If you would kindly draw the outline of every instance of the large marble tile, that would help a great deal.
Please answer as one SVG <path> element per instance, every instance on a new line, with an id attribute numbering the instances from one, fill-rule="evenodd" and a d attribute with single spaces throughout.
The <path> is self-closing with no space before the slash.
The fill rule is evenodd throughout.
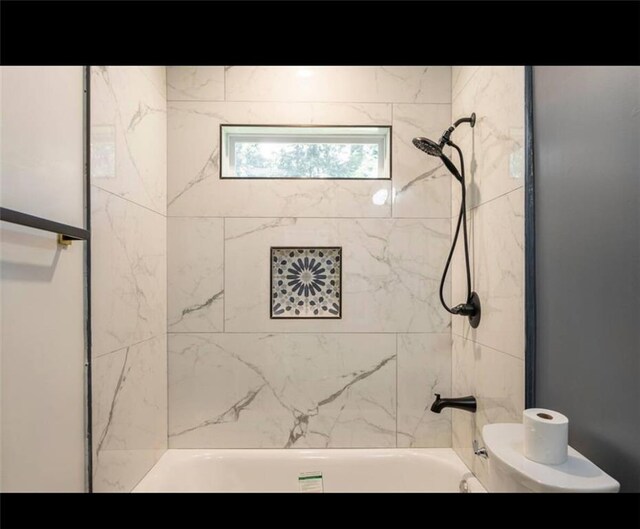
<path id="1" fill-rule="evenodd" d="M 451 114 L 451 107 L 447 105 L 395 104 L 393 108 L 393 217 L 449 218 L 451 214 L 451 181 L 453 177 L 438 158 L 426 154 L 415 147 L 411 141 L 416 137 L 426 137 L 437 141 L 445 130 L 450 126 Z"/>
<path id="2" fill-rule="evenodd" d="M 93 355 L 98 356 L 166 332 L 166 217 L 100 189 L 92 187 L 92 299 Z"/>
<path id="3" fill-rule="evenodd" d="M 168 332 L 219 332 L 223 331 L 224 273 L 223 264 L 224 242 L 224 219 L 216 218 L 195 218 L 172 217 L 167 220 L 168 240 Z"/>
<path id="4" fill-rule="evenodd" d="M 503 422 L 521 422 L 524 405 L 524 362 L 520 359 L 454 335 L 452 351 L 453 358 L 452 367 L 453 394 L 460 395 L 474 394 L 478 402 L 477 412 L 473 414 L 459 410 L 453 410 L 453 447 L 483 483 L 487 484 L 488 471 L 487 462 L 473 454 L 472 442 L 475 438 L 482 447 L 482 429 L 484 425 Z"/>
<path id="5" fill-rule="evenodd" d="M 190 100 L 213 101 L 219 101 L 224 100 L 224 67 L 220 66 L 168 66 L 166 70 L 167 94 L 167 100 L 172 101 Z"/>
<path id="6" fill-rule="evenodd" d="M 166 334 L 162 335 L 97 358 L 92 363 L 94 473 L 94 490 L 99 491 L 130 491 L 158 459 L 167 446 L 167 405 Z"/>
<path id="7" fill-rule="evenodd" d="M 236 66 L 225 68 L 226 97 L 227 101 L 309 101 L 374 102 L 449 103 L 451 99 L 451 68 L 447 66 L 319 66 L 312 67 L 281 66 Z"/>
<path id="8" fill-rule="evenodd" d="M 472 269 L 473 287 L 480 297 L 482 305 L 482 316 L 479 328 L 472 329 L 465 318 L 453 317 L 453 330 L 464 337 L 520 358 L 524 357 L 524 190 L 520 188 L 488 203 L 484 204 L 470 212 L 470 221 L 472 240 L 473 265 Z M 466 290 L 462 254 L 460 250 L 454 273 L 454 291 L 459 292 L 458 296 L 464 296 Z"/>
<path id="9" fill-rule="evenodd" d="M 396 439 L 395 335 L 389 334 L 200 334 L 169 334 L 169 444 L 170 448 L 233 447 L 291 448 L 314 447 L 394 447 Z"/>
<path id="10" fill-rule="evenodd" d="M 167 165 L 165 152 L 167 147 L 166 81 L 164 67 L 110 67 L 92 67 L 91 76 L 91 166 L 92 184 L 163 214 L 166 210 Z"/>
<path id="11" fill-rule="evenodd" d="M 449 219 L 311 219 L 277 218 L 273 219 L 225 219 L 225 330 L 229 332 L 446 332 L 450 324 L 448 314 L 439 308 L 438 291 L 441 269 L 449 244 Z M 342 319 L 270 320 L 270 246 L 342 246 Z"/>
<path id="12" fill-rule="evenodd" d="M 457 128 L 452 138 L 464 152 L 467 184 L 467 207 L 472 208 L 524 185 L 524 69 L 521 65 L 509 67 L 479 67 L 452 101 L 452 121 L 476 112 L 476 125 L 471 129 L 466 123 Z M 453 193 L 452 200 L 452 211 L 456 211 L 460 205 L 459 193 Z M 457 154 L 453 159 L 458 166 Z M 455 182 L 451 185 L 457 187 Z"/>
<path id="13" fill-rule="evenodd" d="M 168 121 L 169 133 L 168 165 L 169 169 L 168 194 L 168 213 L 173 216 L 275 217 L 280 216 L 319 217 L 389 217 L 391 212 L 391 181 L 286 180 L 282 179 L 253 180 L 219 179 L 219 153 L 220 125 L 224 123 L 246 124 L 353 125 L 391 125 L 391 104 L 287 103 L 210 103 L 178 102 L 170 104 Z"/>
<path id="14" fill-rule="evenodd" d="M 481 68 L 485 68 L 485 66 L 452 66 L 452 99 L 458 96 L 475 73 Z"/>
<path id="15" fill-rule="evenodd" d="M 451 334 L 398 334 L 397 379 L 398 397 L 397 447 L 451 447 L 451 409 L 445 409 L 439 415 L 430 411 L 430 407 L 435 398 L 434 393 L 440 393 L 444 397 L 451 397 Z"/>

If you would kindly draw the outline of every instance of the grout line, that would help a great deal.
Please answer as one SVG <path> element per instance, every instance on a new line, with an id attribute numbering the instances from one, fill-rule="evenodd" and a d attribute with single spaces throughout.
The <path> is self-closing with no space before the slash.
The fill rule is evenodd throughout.
<path id="1" fill-rule="evenodd" d="M 218 215 L 214 216 L 204 215 L 172 215 L 167 218 L 214 218 L 235 220 L 238 219 L 294 219 L 331 220 L 335 221 L 346 220 L 414 220 L 418 221 L 443 220 L 449 221 L 454 217 L 394 217 L 384 216 L 368 217 L 364 216 L 356 217 L 318 216 L 284 216 L 280 215 L 268 216 L 254 216 L 250 215 L 238 216 Z"/>
<path id="2" fill-rule="evenodd" d="M 524 188 L 524 182 L 523 184 L 515 188 L 496 196 L 489 199 L 476 205 L 471 208 L 467 209 L 467 213 L 473 211 L 486 204 L 488 204 L 496 200 L 506 196 L 514 192 Z M 452 215 L 451 218 L 457 218 L 457 215 Z"/>
<path id="3" fill-rule="evenodd" d="M 302 335 L 306 334 L 313 335 L 323 334 L 340 335 L 420 335 L 426 334 L 431 335 L 449 335 L 449 332 L 445 331 L 406 332 L 372 331 L 321 331 L 277 331 L 271 330 L 269 331 L 170 331 L 166 334 L 172 335 L 191 334 L 230 335 Z"/>
<path id="4" fill-rule="evenodd" d="M 452 74 L 451 93 L 452 102 L 460 96 L 469 83 L 476 75 L 480 70 L 482 68 L 492 67 L 490 66 L 476 66 L 474 71 L 468 78 L 460 89 L 454 97 L 453 90 L 453 66 L 451 70 Z"/>
<path id="5" fill-rule="evenodd" d="M 223 297 L 222 301 L 223 315 L 223 328 L 222 332 L 224 333 L 226 330 L 226 295 L 225 297 L 227 287 L 226 282 L 226 246 L 227 242 L 226 235 L 226 218 L 224 217 L 222 218 L 223 224 L 222 237 L 222 256 L 223 260 L 222 265 L 222 279 Z"/>
<path id="6" fill-rule="evenodd" d="M 169 337 L 168 333 L 169 325 L 169 276 L 170 272 L 169 265 L 169 236 L 170 232 L 169 227 L 169 206 L 168 202 L 169 190 L 169 158 L 168 154 L 169 146 L 169 116 L 168 109 L 169 105 L 168 98 L 169 91 L 168 78 L 168 70 L 165 66 L 165 90 L 166 94 L 165 109 L 165 193 L 165 219 L 166 217 L 165 230 L 166 273 L 165 282 L 166 293 L 165 320 L 165 337 L 166 399 L 166 413 L 165 452 L 169 447 L 169 394 L 170 390 L 169 379 Z"/>
<path id="7" fill-rule="evenodd" d="M 93 183 L 91 185 L 95 188 L 99 190 L 109 194 L 115 197 L 123 200 L 129 203 L 140 207 L 146 210 L 164 217 L 168 219 L 168 215 L 162 213 L 147 206 L 138 203 L 130 199 L 117 194 L 113 192 L 103 188 Z"/>
<path id="8" fill-rule="evenodd" d="M 395 336 L 396 366 L 396 377 L 395 375 L 396 382 L 395 386 L 396 402 L 396 410 L 395 417 L 396 421 L 395 434 L 395 448 L 398 448 L 398 416 L 399 412 L 398 393 L 398 386 L 399 382 L 398 375 L 399 364 L 398 343 L 398 335 L 397 332 Z"/>
<path id="9" fill-rule="evenodd" d="M 501 353 L 513 358 L 524 362 L 524 358 L 515 355 L 478 341 L 473 339 L 468 338 L 452 331 L 452 335 L 457 337 L 468 342 L 490 349 L 496 352 Z"/>
<path id="10" fill-rule="evenodd" d="M 228 99 L 226 93 L 227 89 L 226 82 L 226 70 L 225 73 L 224 88 L 225 90 L 224 99 L 167 99 L 167 103 L 216 103 L 220 104 L 224 103 L 241 104 L 263 104 L 267 105 L 280 104 L 297 104 L 301 105 L 305 104 L 328 105 L 377 105 L 381 106 L 400 105 L 410 105 L 435 106 L 452 105 L 452 102 L 427 102 L 405 101 L 352 101 L 330 100 L 268 100 L 264 99 L 248 100 L 244 100 Z"/>
<path id="11" fill-rule="evenodd" d="M 161 337 L 164 333 L 156 334 L 149 337 L 133 343 L 119 347 L 116 349 L 105 352 L 104 353 L 96 354 L 93 357 L 94 360 L 103 357 L 116 353 L 128 348 L 137 346 L 148 341 Z"/>
<path id="12" fill-rule="evenodd" d="M 390 154 L 391 159 L 390 168 L 391 183 L 390 190 L 389 213 L 389 218 L 394 218 L 394 214 L 393 214 L 395 199 L 394 193 L 395 187 L 393 178 L 396 172 L 393 169 L 393 162 L 394 158 L 393 153 L 393 145 L 395 145 L 395 142 L 393 142 L 393 131 L 391 136 L 392 147 L 392 151 Z M 391 123 L 394 124 L 394 104 L 390 104 L 391 112 Z"/>

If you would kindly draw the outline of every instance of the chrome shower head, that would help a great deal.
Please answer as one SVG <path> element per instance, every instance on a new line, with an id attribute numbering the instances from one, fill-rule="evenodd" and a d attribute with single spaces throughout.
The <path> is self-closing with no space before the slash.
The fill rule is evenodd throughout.
<path id="1" fill-rule="evenodd" d="M 432 156 L 441 157 L 443 153 L 442 150 L 442 146 L 427 138 L 423 137 L 417 137 L 412 140 L 414 146 L 427 154 Z"/>

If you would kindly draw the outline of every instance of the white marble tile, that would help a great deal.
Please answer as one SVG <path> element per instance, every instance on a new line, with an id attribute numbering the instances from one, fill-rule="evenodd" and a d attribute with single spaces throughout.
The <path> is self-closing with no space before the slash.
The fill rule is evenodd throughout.
<path id="1" fill-rule="evenodd" d="M 182 334 L 169 334 L 169 444 L 171 448 L 217 447 L 273 448 L 334 447 L 395 447 L 396 407 L 395 368 L 396 348 L 395 335 L 301 334 Z"/>
<path id="2" fill-rule="evenodd" d="M 234 66 L 225 68 L 226 100 L 231 101 L 311 101 L 370 102 L 448 103 L 451 99 L 451 67 L 446 66 L 291 66 Z"/>
<path id="3" fill-rule="evenodd" d="M 456 335 L 452 335 L 452 396 L 459 396 L 474 395 L 478 398 L 476 391 L 475 366 L 473 351 L 473 343 Z M 475 456 L 472 445 L 475 436 L 476 420 L 476 414 L 469 413 L 461 410 L 452 409 L 452 446 L 468 467 L 473 470 Z"/>
<path id="4" fill-rule="evenodd" d="M 278 218 L 274 219 L 225 219 L 225 327 L 228 332 L 446 332 L 450 324 L 448 314 L 439 308 L 438 291 L 441 269 L 449 244 L 449 219 L 312 219 Z M 270 285 L 270 246 L 341 246 L 343 259 L 342 300 L 342 319 L 302 320 L 269 319 Z"/>
<path id="5" fill-rule="evenodd" d="M 414 137 L 427 137 L 436 141 L 450 125 L 451 109 L 450 105 L 394 104 L 393 109 L 393 212 L 393 217 L 449 218 L 451 214 L 451 174 L 443 165 L 439 158 L 430 156 L 419 150 L 411 143 Z"/>
<path id="6" fill-rule="evenodd" d="M 452 119 L 469 116 L 472 112 L 476 112 L 476 123 L 473 129 L 466 124 L 462 124 L 451 137 L 464 152 L 467 184 L 467 207 L 472 208 L 524 185 L 524 69 L 521 65 L 512 67 L 480 67 L 472 76 L 452 101 Z M 452 211 L 456 211 L 460 205 L 459 193 L 454 192 L 452 199 Z M 453 161 L 459 166 L 456 154 Z M 454 181 L 453 188 L 458 185 Z"/>
<path id="7" fill-rule="evenodd" d="M 177 102 L 170 104 L 168 123 L 169 150 L 168 213 L 173 216 L 273 217 L 278 216 L 320 217 L 389 217 L 391 212 L 391 182 L 387 180 L 364 181 L 308 180 L 239 180 L 219 178 L 219 149 L 220 125 L 224 123 L 246 124 L 353 125 L 391 125 L 391 105 L 381 104 L 291 103 L 201 103 Z"/>
<path id="8" fill-rule="evenodd" d="M 158 459 L 167 446 L 167 381 L 166 334 L 156 337 L 95 359 L 92 366 L 93 413 L 94 487 L 96 491 L 130 491 Z"/>
<path id="9" fill-rule="evenodd" d="M 464 235 L 462 224 L 461 224 L 458 238 L 448 274 L 451 286 L 451 294 L 449 298 L 445 298 L 449 306 L 454 306 L 458 304 L 466 302 L 468 294 L 467 287 L 463 237 Z M 472 292 L 475 287 L 476 271 L 474 264 L 476 255 L 474 233 L 473 229 L 474 223 L 474 215 L 473 210 L 467 214 L 467 227 L 469 242 L 469 256 L 471 275 L 471 286 Z M 471 331 L 467 318 L 462 316 L 452 316 L 451 320 L 452 332 L 460 336 L 468 336 Z M 455 215 L 451 220 L 451 243 L 453 240 L 458 220 L 457 214 L 460 210 L 456 210 Z"/>
<path id="10" fill-rule="evenodd" d="M 521 422 L 524 405 L 524 361 L 501 352 L 454 335 L 452 352 L 453 356 L 452 369 L 453 392 L 459 396 L 474 394 L 478 402 L 477 412 L 472 414 L 459 410 L 453 410 L 453 447 L 486 487 L 488 472 L 486 461 L 474 455 L 471 443 L 476 438 L 482 447 L 481 431 L 484 425 L 502 422 Z"/>
<path id="11" fill-rule="evenodd" d="M 166 152 L 167 144 L 166 83 L 164 67 L 92 67 L 91 78 L 91 152 L 92 184 L 163 214 L 166 212 L 166 195 L 167 173 Z"/>
<path id="12" fill-rule="evenodd" d="M 92 299 L 93 355 L 98 356 L 166 332 L 166 217 L 92 186 L 92 257 Z"/>
<path id="13" fill-rule="evenodd" d="M 224 287 L 223 283 L 224 219 L 216 218 L 195 218 L 172 217 L 167 220 L 168 254 L 168 332 L 221 332 L 223 328 L 223 319 Z"/>
<path id="14" fill-rule="evenodd" d="M 472 269 L 473 287 L 480 297 L 482 308 L 482 317 L 479 328 L 472 329 L 465 318 L 453 317 L 453 330 L 464 337 L 520 358 L 524 357 L 524 190 L 520 188 L 470 211 L 470 222 L 472 238 L 473 265 Z M 463 302 L 466 291 L 461 247 L 454 274 L 454 290 Z"/>
<path id="15" fill-rule="evenodd" d="M 444 397 L 451 397 L 451 338 L 450 334 L 398 334 L 398 371 L 397 375 L 398 395 L 398 417 L 397 426 L 398 432 L 397 443 L 398 447 L 451 447 L 451 410 L 445 409 L 439 414 L 431 412 L 430 408 L 435 398 L 434 393 L 440 393 Z"/>
<path id="16" fill-rule="evenodd" d="M 212 101 L 219 101 L 224 100 L 224 67 L 220 66 L 168 66 L 166 70 L 167 92 L 167 99 L 170 101 L 187 101 L 191 100 Z"/>
<path id="17" fill-rule="evenodd" d="M 452 66 L 452 100 L 459 95 L 471 78 L 480 68 L 485 68 L 485 66 Z"/>

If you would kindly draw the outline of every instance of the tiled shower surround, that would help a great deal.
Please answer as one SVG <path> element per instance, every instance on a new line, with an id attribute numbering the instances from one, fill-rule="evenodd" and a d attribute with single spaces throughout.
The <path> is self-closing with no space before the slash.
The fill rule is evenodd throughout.
<path id="1" fill-rule="evenodd" d="M 454 317 L 452 323 L 452 390 L 455 395 L 474 394 L 479 401 L 476 415 L 453 409 L 453 447 L 483 483 L 487 483 L 487 461 L 472 454 L 472 439 L 482 440 L 481 433 L 484 424 L 500 422 L 521 422 L 524 405 L 524 120 L 524 67 L 511 67 L 453 67 L 452 111 L 455 118 L 476 111 L 477 121 L 474 129 L 462 125 L 455 133 L 455 139 L 464 152 L 467 169 L 468 213 L 472 278 L 472 288 L 479 294 L 482 305 L 482 319 L 478 329 L 472 329 L 464 318 Z M 463 254 L 458 252 L 453 263 L 452 294 L 456 302 L 464 299 L 466 284 Z M 452 182 L 452 216 L 456 216 L 460 206 L 459 184 Z M 452 218 L 453 230 L 457 218 Z"/>
<path id="2" fill-rule="evenodd" d="M 91 67 L 91 141 L 92 307 L 93 483 L 95 491 L 130 491 L 167 448 L 166 275 L 166 101 L 165 67 Z"/>
<path id="3" fill-rule="evenodd" d="M 451 393 L 451 320 L 439 306 L 437 290 L 450 239 L 450 177 L 438 159 L 425 156 L 410 144 L 414 135 L 438 136 L 450 124 L 451 71 L 450 67 L 307 67 L 304 77 L 296 67 L 168 67 L 168 271 L 169 448 L 233 447 L 260 448 L 451 446 L 450 410 L 437 415 L 428 411 L 434 392 Z M 223 124 L 392 125 L 392 180 L 220 180 L 219 175 L 219 126 Z M 342 247 L 342 317 L 321 319 L 271 319 L 270 314 L 270 247 Z"/>
<path id="4" fill-rule="evenodd" d="M 519 421 L 523 403 L 523 202 L 521 165 L 523 124 L 523 68 L 373 67 L 171 67 L 165 68 L 93 68 L 92 83 L 92 129 L 98 146 L 105 147 L 92 181 L 93 331 L 94 486 L 96 490 L 130 490 L 167 448 L 454 447 L 484 481 L 486 469 L 471 453 L 471 443 L 486 422 Z M 244 180 L 219 178 L 219 128 L 220 124 L 379 125 L 392 126 L 392 180 Z M 454 134 L 466 156 L 474 285 L 484 303 L 481 327 L 473 332 L 464 318 L 450 318 L 438 301 L 439 281 L 450 244 L 452 219 L 459 207 L 459 186 L 438 159 L 418 151 L 410 141 L 417 135 L 437 139 L 454 119 L 473 111 L 479 116 L 474 131 L 462 126 Z M 341 319 L 271 319 L 271 247 L 341 247 Z M 435 414 L 428 410 L 436 392 L 446 396 L 477 395 L 479 406 L 477 415 L 454 410 Z M 445 291 L 457 304 L 463 300 L 463 262 L 457 257 Z"/>

